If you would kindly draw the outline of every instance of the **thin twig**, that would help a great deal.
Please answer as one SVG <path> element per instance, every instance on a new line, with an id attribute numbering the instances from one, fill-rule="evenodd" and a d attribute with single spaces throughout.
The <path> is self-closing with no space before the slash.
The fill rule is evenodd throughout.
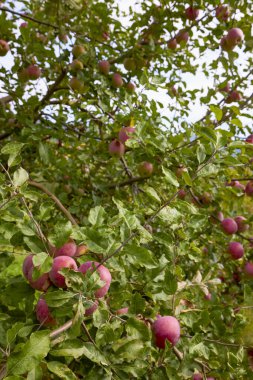
<path id="1" fill-rule="evenodd" d="M 70 221 L 73 225 L 79 225 L 70 213 L 63 205 L 57 197 L 53 194 L 45 187 L 40 183 L 36 182 L 32 180 L 28 180 L 28 184 L 39 189 L 52 198 L 52 200 L 56 203 L 59 208 Z"/>

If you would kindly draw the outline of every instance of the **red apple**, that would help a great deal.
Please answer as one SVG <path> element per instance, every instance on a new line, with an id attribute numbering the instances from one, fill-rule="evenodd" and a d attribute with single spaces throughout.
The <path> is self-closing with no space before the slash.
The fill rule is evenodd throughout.
<path id="1" fill-rule="evenodd" d="M 234 218 L 234 219 L 237 224 L 238 228 L 238 232 L 244 232 L 248 230 L 250 225 L 245 223 L 246 219 L 246 218 L 242 216 L 238 216 Z"/>
<path id="2" fill-rule="evenodd" d="M 253 134 L 249 135 L 246 139 L 246 142 L 249 143 L 253 144 Z"/>
<path id="3" fill-rule="evenodd" d="M 180 189 L 178 192 L 178 198 L 183 199 L 185 198 L 187 194 L 185 190 L 184 189 Z"/>
<path id="4" fill-rule="evenodd" d="M 125 128 L 121 128 L 121 130 L 119 132 L 118 137 L 121 142 L 124 143 L 129 139 L 130 139 L 135 132 L 137 130 L 133 127 L 123 127 Z"/>
<path id="5" fill-rule="evenodd" d="M 221 223 L 222 228 L 225 233 L 228 234 L 234 234 L 238 231 L 238 227 L 236 222 L 231 218 L 225 218 Z"/>
<path id="6" fill-rule="evenodd" d="M 84 255 L 88 252 L 88 247 L 86 245 L 82 244 L 83 245 L 78 246 L 75 254 L 75 257 L 78 257 Z"/>
<path id="7" fill-rule="evenodd" d="M 28 274 L 30 270 L 34 268 L 33 260 L 33 256 L 35 255 L 32 254 L 28 256 L 27 256 L 23 262 L 23 266 L 22 269 L 24 277 L 28 280 Z"/>
<path id="8" fill-rule="evenodd" d="M 73 270 L 77 270 L 78 268 L 76 263 L 73 258 L 66 256 L 59 256 L 54 259 L 51 271 L 50 270 L 49 275 L 50 279 L 56 287 L 62 288 L 66 288 L 66 285 L 64 276 L 59 273 L 60 270 L 64 268 L 68 268 Z"/>
<path id="9" fill-rule="evenodd" d="M 253 277 L 253 263 L 251 262 L 246 262 L 245 267 L 244 265 L 244 270 L 245 274 L 249 276 L 249 277 Z"/>
<path id="10" fill-rule="evenodd" d="M 175 36 L 177 43 L 181 44 L 179 43 L 185 43 L 183 44 L 187 43 L 188 39 L 189 41 L 189 33 L 187 31 L 183 30 L 182 30 Z"/>
<path id="11" fill-rule="evenodd" d="M 113 87 L 118 88 L 122 87 L 124 83 L 122 77 L 119 73 L 114 73 L 112 77 L 112 85 Z"/>
<path id="12" fill-rule="evenodd" d="M 152 172 L 153 174 L 154 167 L 153 169 L 153 164 L 149 162 L 145 161 L 139 164 L 137 169 L 138 169 L 139 174 L 142 176 L 151 176 Z"/>
<path id="13" fill-rule="evenodd" d="M 28 79 L 31 80 L 37 80 L 41 75 L 41 69 L 37 66 L 32 64 L 30 65 L 25 69 L 27 74 Z"/>
<path id="14" fill-rule="evenodd" d="M 172 38 L 174 39 L 169 40 L 167 44 L 167 47 L 172 50 L 175 50 L 177 47 L 177 42 L 176 38 Z"/>
<path id="15" fill-rule="evenodd" d="M 219 5 L 216 9 L 216 16 L 218 20 L 227 21 L 230 15 L 229 7 L 226 5 Z"/>
<path id="16" fill-rule="evenodd" d="M 110 70 L 110 65 L 109 61 L 105 60 L 103 60 L 98 63 L 98 68 L 100 73 L 106 75 L 108 75 Z"/>
<path id="17" fill-rule="evenodd" d="M 86 48 L 85 50 L 84 46 L 80 45 L 75 45 L 72 49 L 72 53 L 75 58 L 77 58 L 82 55 L 86 52 Z"/>
<path id="18" fill-rule="evenodd" d="M 120 141 L 116 140 L 113 140 L 109 145 L 109 152 L 112 156 L 116 156 L 121 157 L 123 156 L 125 152 L 125 148 L 124 144 Z"/>
<path id="19" fill-rule="evenodd" d="M 46 302 L 43 298 L 40 298 L 36 306 L 36 316 L 41 325 L 49 326 L 51 325 L 55 325 L 56 323 L 55 319 L 54 319 L 49 310 L 48 306 Z"/>
<path id="20" fill-rule="evenodd" d="M 233 28 L 229 30 L 226 38 L 228 43 L 230 46 L 234 46 L 240 44 L 244 39 L 244 35 L 243 31 L 239 28 Z"/>
<path id="21" fill-rule="evenodd" d="M 191 6 L 189 7 L 185 10 L 185 14 L 187 19 L 192 20 L 192 21 L 197 19 L 199 15 L 199 9 L 194 8 L 194 7 Z"/>
<path id="22" fill-rule="evenodd" d="M 47 273 L 42 274 L 38 279 L 34 280 L 32 279 L 34 268 L 31 268 L 28 274 L 28 279 L 30 286 L 34 289 L 45 292 L 50 286 L 51 284 L 49 277 L 49 274 Z"/>
<path id="23" fill-rule="evenodd" d="M 249 181 L 246 186 L 245 189 L 245 194 L 249 196 L 253 196 L 253 181 Z"/>
<path id="24" fill-rule="evenodd" d="M 123 308 L 122 308 L 115 311 L 116 316 L 117 315 L 120 315 L 127 314 L 129 310 L 129 308 L 127 307 Z"/>
<path id="25" fill-rule="evenodd" d="M 232 181 L 232 185 L 230 186 L 232 186 L 239 189 L 243 191 L 245 191 L 245 186 L 238 181 Z"/>
<path id="26" fill-rule="evenodd" d="M 212 299 L 212 295 L 213 294 L 209 293 L 205 295 L 204 298 L 209 301 Z"/>
<path id="27" fill-rule="evenodd" d="M 98 301 L 96 300 L 94 301 L 92 306 L 86 309 L 85 310 L 85 316 L 89 316 L 91 315 L 97 310 L 98 306 Z"/>
<path id="28" fill-rule="evenodd" d="M 231 254 L 232 258 L 236 259 L 240 259 L 244 254 L 244 249 L 241 243 L 237 242 L 230 242 L 228 248 L 228 252 Z"/>
<path id="29" fill-rule="evenodd" d="M 241 95 L 237 90 L 234 90 L 229 93 L 227 98 L 226 101 L 228 103 L 236 102 L 242 100 L 242 96 Z"/>
<path id="30" fill-rule="evenodd" d="M 220 41 L 220 45 L 222 49 L 226 51 L 230 51 L 234 49 L 235 46 L 232 45 L 232 47 L 229 43 L 227 39 L 227 36 L 223 36 Z"/>
<path id="31" fill-rule="evenodd" d="M 10 48 L 7 42 L 3 40 L 0 40 L 0 56 L 5 56 L 7 54 L 10 49 Z"/>
<path id="32" fill-rule="evenodd" d="M 97 262 L 88 261 L 80 266 L 78 270 L 85 275 L 88 271 L 90 275 L 96 268 L 101 280 L 105 282 L 105 285 L 104 285 L 95 292 L 95 296 L 98 298 L 104 297 L 104 295 L 108 292 L 111 282 L 111 276 L 110 272 L 105 266 L 101 265 Z"/>
<path id="33" fill-rule="evenodd" d="M 203 380 L 203 375 L 200 373 L 196 373 L 198 374 L 194 374 L 192 378 L 192 380 Z"/>
<path id="34" fill-rule="evenodd" d="M 224 216 L 222 212 L 220 210 L 217 214 L 217 217 L 221 223 L 224 219 Z"/>
<path id="35" fill-rule="evenodd" d="M 155 345 L 159 348 L 164 349 L 166 340 L 167 340 L 173 345 L 175 345 L 178 341 L 180 337 L 180 325 L 178 321 L 175 317 L 171 316 L 158 316 L 154 323 L 153 324 L 152 328 L 154 335 L 155 341 Z"/>
<path id="36" fill-rule="evenodd" d="M 60 248 L 56 250 L 55 257 L 60 256 L 65 256 L 74 257 L 76 253 L 77 249 L 77 247 L 75 243 L 73 242 L 69 242 L 67 243 L 66 243 Z"/>
<path id="37" fill-rule="evenodd" d="M 20 24 L 20 29 L 22 29 L 25 28 L 23 29 L 28 28 L 28 23 L 26 22 L 24 22 Z"/>

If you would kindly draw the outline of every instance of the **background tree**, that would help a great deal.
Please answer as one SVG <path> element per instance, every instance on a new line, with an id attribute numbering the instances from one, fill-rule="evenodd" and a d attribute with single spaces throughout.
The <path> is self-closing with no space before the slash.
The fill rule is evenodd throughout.
<path id="1" fill-rule="evenodd" d="M 231 1 L 221 5 L 219 1 L 169 2 L 141 1 L 136 9 L 131 1 L 125 25 L 121 2 L 68 0 L 56 1 L 3 1 L 0 10 L 0 53 L 2 92 L 0 114 L 1 126 L 0 282 L 1 286 L 0 305 L 0 379 L 18 380 L 24 379 L 249 379 L 253 377 L 252 294 L 253 281 L 252 214 L 253 177 L 252 172 L 252 28 L 253 2 Z M 207 92 L 202 81 L 190 90 L 184 76 L 190 74 L 209 83 Z M 206 115 L 191 115 L 202 111 L 205 107 Z"/>

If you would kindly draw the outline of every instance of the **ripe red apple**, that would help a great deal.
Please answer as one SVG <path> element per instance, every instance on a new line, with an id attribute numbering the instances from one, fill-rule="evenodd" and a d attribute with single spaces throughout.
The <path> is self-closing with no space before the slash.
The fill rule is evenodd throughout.
<path id="1" fill-rule="evenodd" d="M 192 380 L 203 380 L 203 375 L 200 373 L 196 373 L 198 374 L 194 374 L 192 378 Z"/>
<path id="2" fill-rule="evenodd" d="M 75 91 L 81 93 L 83 92 L 85 88 L 84 84 L 81 80 L 76 77 L 72 77 L 70 81 L 69 80 L 69 84 L 73 91 Z"/>
<path id="3" fill-rule="evenodd" d="M 86 50 L 83 45 L 75 45 L 72 49 L 72 53 L 75 58 L 77 58 L 82 55 L 86 52 Z"/>
<path id="4" fill-rule="evenodd" d="M 66 256 L 59 256 L 54 259 L 53 264 L 51 270 L 49 274 L 50 279 L 56 287 L 62 288 L 66 288 L 66 285 L 64 276 L 59 273 L 60 270 L 64 268 L 68 268 L 73 270 L 77 270 L 78 268 L 76 263 L 73 258 Z"/>
<path id="5" fill-rule="evenodd" d="M 169 40 L 167 44 L 167 47 L 172 50 L 175 50 L 177 47 L 177 42 L 176 38 L 172 38 L 174 39 Z"/>
<path id="6" fill-rule="evenodd" d="M 121 157 L 123 156 L 125 152 L 125 148 L 124 144 L 120 141 L 116 140 L 113 140 L 109 145 L 109 152 L 112 156 L 116 156 Z"/>
<path id="7" fill-rule="evenodd" d="M 253 181 L 249 181 L 246 186 L 245 189 L 245 194 L 249 196 L 253 196 Z"/>
<path id="8" fill-rule="evenodd" d="M 103 60 L 99 62 L 98 65 L 98 69 L 101 74 L 108 75 L 110 70 L 110 65 L 109 61 L 105 60 Z"/>
<path id="9" fill-rule="evenodd" d="M 187 19 L 192 20 L 192 21 L 197 19 L 199 15 L 199 9 L 194 8 L 194 7 L 191 6 L 189 7 L 185 10 L 185 14 Z"/>
<path id="10" fill-rule="evenodd" d="M 249 276 L 249 277 L 253 277 L 253 263 L 251 262 L 246 262 L 244 268 L 244 270 L 245 274 Z"/>
<path id="11" fill-rule="evenodd" d="M 239 189 L 243 191 L 245 191 L 245 186 L 238 181 L 232 181 L 232 182 L 231 186 Z"/>
<path id="12" fill-rule="evenodd" d="M 126 70 L 129 71 L 135 71 L 136 69 L 136 64 L 134 59 L 132 58 L 125 58 L 123 64 Z"/>
<path id="13" fill-rule="evenodd" d="M 226 218 L 221 222 L 221 226 L 223 230 L 226 234 L 234 234 L 238 231 L 238 227 L 236 222 L 231 218 Z"/>
<path id="14" fill-rule="evenodd" d="M 218 20 L 227 21 L 230 15 L 229 7 L 226 5 L 219 5 L 216 9 L 216 16 Z"/>
<path id="15" fill-rule="evenodd" d="M 183 199 L 185 198 L 187 194 L 185 190 L 184 189 L 180 189 L 178 192 L 178 198 Z"/>
<path id="16" fill-rule="evenodd" d="M 124 83 L 122 77 L 119 73 L 114 73 L 112 77 L 112 85 L 113 87 L 118 88 L 122 87 Z"/>
<path id="17" fill-rule="evenodd" d="M 164 349 L 166 340 L 167 340 L 173 345 L 175 345 L 178 341 L 180 337 L 180 325 L 178 321 L 175 317 L 171 316 L 158 316 L 154 323 L 153 324 L 152 328 L 154 335 L 155 341 L 155 345 L 159 348 L 160 348 Z"/>
<path id="18" fill-rule="evenodd" d="M 241 243 L 237 242 L 230 242 L 228 247 L 228 251 L 232 257 L 232 258 L 236 259 L 240 259 L 244 254 L 244 249 Z"/>
<path id="19" fill-rule="evenodd" d="M 246 142 L 249 143 L 253 144 L 253 134 L 249 135 L 246 139 Z"/>
<path id="20" fill-rule="evenodd" d="M 206 300 L 210 301 L 212 299 L 212 295 L 213 294 L 209 293 L 204 296 Z"/>
<path id="21" fill-rule="evenodd" d="M 5 56 L 7 54 L 10 49 L 10 48 L 7 42 L 3 40 L 0 40 L 0 56 Z"/>
<path id="22" fill-rule="evenodd" d="M 226 101 L 228 103 L 236 102 L 242 100 L 242 96 L 241 95 L 237 90 L 234 90 L 229 93 L 227 98 Z"/>
<path id="23" fill-rule="evenodd" d="M 187 31 L 183 30 L 180 30 L 182 31 L 178 31 L 180 32 L 175 36 L 177 43 L 182 44 L 180 43 L 186 44 L 189 39 L 189 33 Z"/>
<path id="24" fill-rule="evenodd" d="M 39 279 L 33 280 L 33 277 L 32 279 L 34 268 L 31 268 L 28 274 L 28 279 L 30 286 L 34 289 L 45 292 L 50 286 L 51 284 L 48 273 L 45 273 L 38 278 Z"/>
<path id="25" fill-rule="evenodd" d="M 234 219 L 237 224 L 238 228 L 238 232 L 244 232 L 248 230 L 249 228 L 249 224 L 245 223 L 246 219 L 246 218 L 242 216 L 238 216 L 234 218 Z"/>
<path id="26" fill-rule="evenodd" d="M 129 139 L 130 139 L 135 132 L 137 130 L 133 127 L 123 127 L 119 132 L 118 137 L 121 142 L 124 143 Z"/>
<path id="27" fill-rule="evenodd" d="M 149 162 L 145 161 L 139 164 L 137 169 L 138 169 L 139 174 L 142 176 L 151 176 L 153 172 L 154 168 L 153 169 L 153 164 Z"/>
<path id="28" fill-rule="evenodd" d="M 70 70 L 75 73 L 76 72 L 80 70 L 83 70 L 83 66 L 84 67 L 82 62 L 80 60 L 76 59 L 75 60 L 74 59 L 70 65 Z"/>
<path id="29" fill-rule="evenodd" d="M 217 214 L 217 217 L 221 223 L 224 219 L 224 216 L 222 212 L 220 210 Z"/>
<path id="30" fill-rule="evenodd" d="M 95 292 L 95 297 L 99 298 L 103 297 L 108 291 L 111 283 L 111 276 L 110 272 L 105 266 L 101 265 L 97 262 L 88 261 L 80 266 L 78 270 L 85 275 L 88 271 L 90 275 L 94 270 L 95 266 L 101 280 L 105 282 L 105 285 L 104 285 Z"/>
<path id="31" fill-rule="evenodd" d="M 52 315 L 51 315 L 50 311 L 46 302 L 43 298 L 40 298 L 36 306 L 36 316 L 41 325 L 50 326 L 51 324 L 51 326 L 56 324 L 56 322 Z"/>
<path id="32" fill-rule="evenodd" d="M 27 74 L 28 79 L 31 80 L 37 80 L 41 75 L 41 69 L 37 66 L 32 64 L 30 65 L 25 69 Z"/>
<path id="33" fill-rule="evenodd" d="M 127 314 L 129 310 L 129 308 L 127 307 L 123 308 L 122 308 L 115 311 L 116 316 L 117 315 L 120 315 Z"/>
<path id="34" fill-rule="evenodd" d="M 22 270 L 23 272 L 24 277 L 28 280 L 28 274 L 30 270 L 34 268 L 33 260 L 33 256 L 35 255 L 32 254 L 28 256 L 27 256 L 23 262 Z"/>
<path id="35" fill-rule="evenodd" d="M 75 243 L 73 242 L 70 242 L 66 243 L 60 248 L 56 250 L 55 257 L 60 256 L 65 256 L 74 257 L 76 255 L 77 247 Z"/>
<path id="36" fill-rule="evenodd" d="M 78 246 L 75 254 L 75 257 L 78 257 L 84 255 L 88 252 L 88 247 L 86 245 L 82 244 L 83 245 Z"/>
<path id="37" fill-rule="evenodd" d="M 28 23 L 26 22 L 22 22 L 24 23 L 21 23 L 19 28 L 22 29 L 28 28 Z"/>
<path id="38" fill-rule="evenodd" d="M 96 300 L 94 301 L 92 306 L 86 309 L 85 310 L 85 316 L 89 316 L 91 315 L 97 310 L 98 306 L 98 301 Z"/>
<path id="39" fill-rule="evenodd" d="M 135 91 L 136 87 L 134 83 L 133 82 L 129 82 L 128 84 L 127 82 L 126 89 L 128 93 L 133 94 Z"/>
<path id="40" fill-rule="evenodd" d="M 243 31 L 239 28 L 233 28 L 229 30 L 226 37 L 227 41 L 230 46 L 234 46 L 240 44 L 244 39 L 244 35 Z"/>

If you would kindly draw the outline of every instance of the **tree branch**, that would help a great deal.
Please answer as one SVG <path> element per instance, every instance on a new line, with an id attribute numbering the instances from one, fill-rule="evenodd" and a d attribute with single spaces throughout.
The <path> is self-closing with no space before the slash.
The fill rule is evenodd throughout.
<path id="1" fill-rule="evenodd" d="M 70 213 L 63 205 L 58 198 L 45 187 L 40 183 L 30 180 L 29 179 L 28 184 L 39 189 L 49 196 L 55 202 L 59 208 L 63 213 L 70 221 L 73 225 L 78 225 L 78 224 L 75 219 L 74 219 Z"/>
<path id="2" fill-rule="evenodd" d="M 67 330 L 72 326 L 73 322 L 73 320 L 70 320 L 65 323 L 65 324 L 61 326 L 57 329 L 51 332 L 49 336 L 52 339 L 54 339 L 59 335 Z"/>

